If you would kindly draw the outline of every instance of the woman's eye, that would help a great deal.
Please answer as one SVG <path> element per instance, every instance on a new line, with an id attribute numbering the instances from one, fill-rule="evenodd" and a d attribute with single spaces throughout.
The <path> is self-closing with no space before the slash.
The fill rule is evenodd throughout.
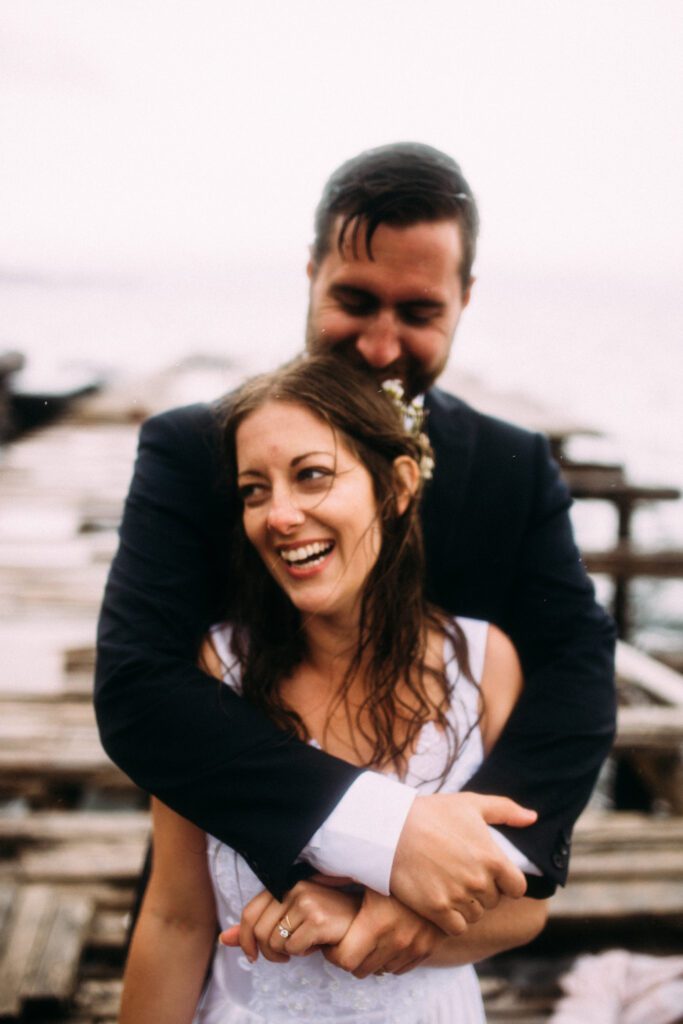
<path id="1" fill-rule="evenodd" d="M 333 475 L 333 471 L 324 467 L 312 466 L 301 469 L 297 475 L 297 480 L 301 483 L 314 485 L 323 481 L 328 485 Z"/>
<path id="2" fill-rule="evenodd" d="M 260 504 L 265 498 L 267 488 L 263 485 L 255 483 L 242 485 L 238 489 L 238 494 L 243 504 L 247 507 L 253 507 Z"/>

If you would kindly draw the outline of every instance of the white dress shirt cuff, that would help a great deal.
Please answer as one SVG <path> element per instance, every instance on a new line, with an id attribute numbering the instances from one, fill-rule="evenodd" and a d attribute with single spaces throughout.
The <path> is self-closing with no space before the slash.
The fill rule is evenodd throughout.
<path id="1" fill-rule="evenodd" d="M 417 794 L 416 790 L 384 775 L 371 771 L 364 771 L 354 782 L 323 824 L 302 851 L 299 859 L 305 860 L 322 873 L 339 876 L 348 876 L 381 894 L 389 895 L 392 865 L 400 835 L 413 802 Z"/>
<path id="2" fill-rule="evenodd" d="M 531 861 L 505 836 L 489 825 L 489 831 L 492 838 L 512 863 L 523 871 L 523 874 L 541 876 L 543 872 Z"/>

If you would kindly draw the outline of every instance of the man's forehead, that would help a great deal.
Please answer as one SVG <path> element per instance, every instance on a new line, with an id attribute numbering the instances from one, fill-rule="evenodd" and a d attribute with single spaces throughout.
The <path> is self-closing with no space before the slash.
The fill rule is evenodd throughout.
<path id="1" fill-rule="evenodd" d="M 338 215 L 331 225 L 328 252 L 336 252 L 345 260 L 363 259 L 372 260 L 377 259 L 377 248 L 384 249 L 391 248 L 409 239 L 416 245 L 452 244 L 459 259 L 462 255 L 463 242 L 461 224 L 454 218 L 447 218 L 436 220 L 419 220 L 404 224 L 394 224 L 390 222 L 382 221 L 371 226 L 366 217 L 359 216 L 349 219 L 343 215 Z"/>
<path id="2" fill-rule="evenodd" d="M 460 227 L 455 220 L 423 221 L 411 225 L 397 226 L 380 223 L 372 236 L 369 254 L 367 247 L 367 228 L 361 224 L 355 239 L 350 226 L 342 237 L 342 219 L 338 218 L 327 254 L 313 271 L 313 276 L 330 287 L 344 283 L 352 286 L 387 289 L 403 297 L 412 299 L 419 295 L 426 297 L 431 294 L 435 300 L 445 301 L 455 285 L 460 286 L 463 251 Z"/>

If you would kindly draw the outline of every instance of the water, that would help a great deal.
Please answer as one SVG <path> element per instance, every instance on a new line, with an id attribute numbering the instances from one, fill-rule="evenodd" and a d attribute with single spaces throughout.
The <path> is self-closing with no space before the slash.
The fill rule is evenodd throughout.
<path id="1" fill-rule="evenodd" d="M 460 327 L 450 365 L 441 382 L 457 391 L 458 369 L 478 376 L 489 388 L 522 393 L 604 431 L 602 439 L 576 439 L 570 451 L 576 456 L 625 462 L 633 480 L 683 487 L 683 304 L 673 283 L 575 278 L 554 274 L 527 276 L 485 267 Z M 185 274 L 110 276 L 0 275 L 1 346 L 25 352 L 35 381 L 54 380 L 56 368 L 79 362 L 111 374 L 148 373 L 196 352 L 229 357 L 237 373 L 246 375 L 274 366 L 301 349 L 308 286 L 300 265 L 268 262 L 214 268 L 192 267 Z M 641 636 L 654 647 L 679 647 L 683 615 L 683 583 L 643 581 L 635 587 Z M 642 508 L 634 517 L 635 539 L 646 544 L 683 546 L 683 505 L 668 502 Z M 614 538 L 614 513 L 602 503 L 582 503 L 574 513 L 579 542 L 591 546 L 608 546 Z"/>

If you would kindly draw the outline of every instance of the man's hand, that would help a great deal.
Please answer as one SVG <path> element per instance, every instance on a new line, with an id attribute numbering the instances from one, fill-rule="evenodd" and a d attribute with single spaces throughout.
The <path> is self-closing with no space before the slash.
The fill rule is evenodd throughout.
<path id="1" fill-rule="evenodd" d="M 524 808 L 507 798 L 466 793 L 424 795 L 415 799 L 401 834 L 391 873 L 391 892 L 402 902 L 450 935 L 462 934 L 468 925 L 478 920 L 486 910 L 495 907 L 502 894 L 517 899 L 525 894 L 526 882 L 523 873 L 508 860 L 490 836 L 487 826 L 505 824 L 516 827 L 526 827 L 536 820 L 536 812 Z"/>
<path id="2" fill-rule="evenodd" d="M 374 973 L 403 974 L 419 965 L 437 949 L 447 937 L 443 931 L 408 908 L 393 897 L 381 895 L 366 888 L 361 907 L 341 941 L 335 945 L 324 946 L 321 951 L 328 961 L 359 978 L 364 978 Z"/>

